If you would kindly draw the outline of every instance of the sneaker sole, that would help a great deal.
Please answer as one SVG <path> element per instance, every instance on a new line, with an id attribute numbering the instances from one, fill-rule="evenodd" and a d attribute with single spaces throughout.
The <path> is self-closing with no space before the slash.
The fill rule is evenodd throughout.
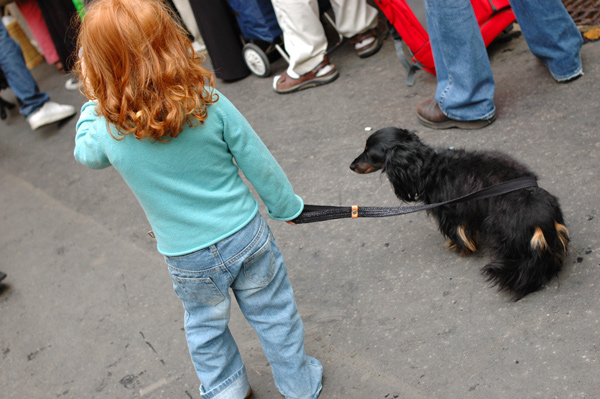
<path id="1" fill-rule="evenodd" d="M 32 130 L 36 130 L 41 127 L 57 122 L 61 121 L 74 115 L 78 112 L 76 111 L 72 112 L 65 112 L 61 114 L 54 115 L 53 117 L 39 122 L 35 124 L 30 124 L 30 126 Z"/>
<path id="2" fill-rule="evenodd" d="M 449 129 L 454 128 L 458 128 L 468 130 L 475 130 L 487 127 L 495 121 L 496 115 L 488 120 L 464 121 L 449 120 L 447 121 L 438 123 L 432 122 L 422 117 L 421 115 L 417 114 L 420 123 L 425 126 L 432 129 L 439 130 Z"/>
<path id="3" fill-rule="evenodd" d="M 286 94 L 295 92 L 310 88 L 316 87 L 322 85 L 335 81 L 339 76 L 339 72 L 335 69 L 334 72 L 328 75 L 318 78 L 313 79 L 305 82 L 297 86 L 287 89 L 282 90 L 275 89 L 276 92 L 280 94 Z"/>

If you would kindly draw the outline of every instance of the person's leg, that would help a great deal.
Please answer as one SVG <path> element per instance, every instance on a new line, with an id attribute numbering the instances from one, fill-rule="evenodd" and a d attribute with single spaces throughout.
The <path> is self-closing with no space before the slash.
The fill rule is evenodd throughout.
<path id="1" fill-rule="evenodd" d="M 21 0 L 16 3 L 21 13 L 26 20 L 30 30 L 41 49 L 44 57 L 48 64 L 55 64 L 59 61 L 59 57 L 40 9 L 35 0 Z"/>
<path id="2" fill-rule="evenodd" d="M 278 22 L 283 32 L 284 45 L 290 59 L 288 73 L 290 70 L 297 75 L 302 75 L 309 72 L 322 62 L 327 48 L 327 39 L 322 25 L 319 18 L 319 12 L 317 0 L 272 0 L 273 5 Z"/>
<path id="3" fill-rule="evenodd" d="M 280 75 L 275 76 L 273 82 L 273 89 L 280 94 L 291 93 L 304 89 L 322 85 L 335 81 L 339 75 L 334 66 L 325 55 L 328 42 L 322 25 L 319 18 L 318 4 L 316 0 L 272 0 L 273 7 L 279 24 L 282 30 L 285 48 L 289 56 L 289 67 Z"/>
<path id="4" fill-rule="evenodd" d="M 362 33 L 377 26 L 378 14 L 377 10 L 371 6 L 367 4 L 366 0 L 331 0 L 330 2 L 336 18 L 336 30 L 343 36 L 349 38 L 360 33 Z"/>
<path id="5" fill-rule="evenodd" d="M 349 38 L 360 58 L 365 58 L 377 53 L 382 46 L 384 40 L 388 33 L 387 25 L 384 20 L 379 21 L 378 12 L 375 8 L 367 4 L 366 0 L 331 0 L 331 5 L 335 15 L 335 22 L 337 31 L 343 36 Z"/>
<path id="6" fill-rule="evenodd" d="M 556 81 L 568 81 L 582 74 L 582 65 L 580 55 L 580 51 L 583 41 L 580 33 L 573 20 L 568 13 L 561 0 L 547 0 L 543 1 L 531 0 L 510 0 L 511 6 L 516 17 L 524 37 L 532 53 L 536 56 L 547 66 Z"/>
<path id="7" fill-rule="evenodd" d="M 281 253 L 265 221 L 260 217 L 260 229 L 252 245 L 252 249 L 248 248 L 248 255 L 243 261 L 242 269 L 232 286 L 241 310 L 258 335 L 264 351 L 270 363 L 277 388 L 286 398 L 301 399 L 314 399 L 318 397 L 322 387 L 322 366 L 318 360 L 306 355 L 304 345 L 304 328 L 294 298 L 293 292 Z"/>
<path id="8" fill-rule="evenodd" d="M 460 121 L 486 120 L 491 118 L 495 113 L 495 107 L 493 101 L 495 85 L 488 56 L 473 9 L 469 0 L 425 0 L 428 29 L 435 65 L 438 84 L 435 99 L 440 108 L 447 117 Z"/>
<path id="9" fill-rule="evenodd" d="M 8 84 L 14 93 L 21 102 L 20 113 L 27 117 L 40 108 L 49 100 L 48 94 L 40 91 L 35 80 L 29 71 L 26 65 L 21 48 L 15 40 L 9 36 L 4 24 L 0 20 L 0 67 L 3 71 L 6 77 Z"/>
<path id="10" fill-rule="evenodd" d="M 185 311 L 184 323 L 189 351 L 198 376 L 201 382 L 200 393 L 204 399 L 243 399 L 250 390 L 245 369 L 237 347 L 228 327 L 231 300 L 228 289 L 234 279 L 224 265 L 215 245 L 205 249 L 188 255 L 175 257 L 165 257 L 174 286 L 174 290 L 182 301 Z"/>

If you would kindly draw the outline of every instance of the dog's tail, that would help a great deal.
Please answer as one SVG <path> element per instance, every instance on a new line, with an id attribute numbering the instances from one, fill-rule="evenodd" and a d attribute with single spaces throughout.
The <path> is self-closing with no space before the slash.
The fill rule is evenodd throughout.
<path id="1" fill-rule="evenodd" d="M 481 270 L 493 287 L 497 286 L 499 291 L 504 291 L 509 293 L 516 302 L 528 294 L 536 291 L 553 278 L 557 276 L 562 267 L 568 251 L 569 233 L 566 227 L 562 223 L 554 222 L 554 226 L 536 226 L 528 242 L 528 248 L 500 255 Z M 520 256 L 510 256 L 519 252 Z"/>

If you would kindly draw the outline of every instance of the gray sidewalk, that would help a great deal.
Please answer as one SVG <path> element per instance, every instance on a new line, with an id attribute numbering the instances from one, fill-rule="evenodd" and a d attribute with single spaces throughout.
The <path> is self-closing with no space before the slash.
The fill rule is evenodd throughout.
<path id="1" fill-rule="evenodd" d="M 394 206 L 399 204 L 385 178 L 377 174 L 358 176 L 347 167 L 364 146 L 368 127 L 398 126 L 419 131 L 422 139 L 431 145 L 502 150 L 523 161 L 540 175 L 540 185 L 559 197 L 572 238 L 571 251 L 563 274 L 546 288 L 516 303 L 487 286 L 478 270 L 486 263 L 485 255 L 464 259 L 448 251 L 433 221 L 421 214 L 379 219 L 332 221 L 293 227 L 277 221 L 269 221 L 284 254 L 300 311 L 305 323 L 307 352 L 322 361 L 326 373 L 321 399 L 398 398 L 423 399 L 600 398 L 600 358 L 600 42 L 588 43 L 582 48 L 585 76 L 566 85 L 554 82 L 520 37 L 490 50 L 496 82 L 497 122 L 480 131 L 432 131 L 417 124 L 415 106 L 435 92 L 435 77 L 420 71 L 414 87 L 405 86 L 405 75 L 389 39 L 374 57 L 359 60 L 347 42 L 330 56 L 342 75 L 335 83 L 282 97 L 271 90 L 271 80 L 252 76 L 235 83 L 218 82 L 216 87 L 242 111 L 283 167 L 299 195 L 309 204 Z M 8 399 L 36 398 L 199 398 L 198 384 L 185 344 L 182 307 L 172 288 L 164 262 L 146 233 L 149 227 L 132 193 L 113 169 L 91 171 L 76 163 L 72 156 L 76 118 L 32 133 L 23 118 L 14 113 L 0 125 L 0 269 L 9 275 L 0 288 L 0 397 Z M 280 398 L 256 336 L 234 305 L 231 328 L 240 346 L 256 399 Z M 64 91 L 65 77 L 57 75 L 52 66 L 41 65 L 32 72 L 54 101 L 81 106 L 84 100 L 78 93 Z M 287 66 L 280 60 L 273 67 L 278 74 Z"/>

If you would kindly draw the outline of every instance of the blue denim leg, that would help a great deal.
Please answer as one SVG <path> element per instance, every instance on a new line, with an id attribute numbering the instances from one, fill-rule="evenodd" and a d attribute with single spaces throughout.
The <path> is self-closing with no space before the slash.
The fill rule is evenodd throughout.
<path id="1" fill-rule="evenodd" d="M 175 291 L 182 301 L 186 312 L 185 323 L 188 344 L 193 363 L 201 382 L 200 393 L 204 399 L 242 399 L 249 389 L 246 373 L 236 344 L 228 329 L 230 302 L 229 287 L 233 290 L 241 310 L 257 332 L 266 355 L 270 362 L 277 387 L 288 399 L 315 399 L 321 390 L 322 367 L 318 361 L 307 356 L 304 351 L 304 331 L 281 254 L 264 219 L 258 213 L 253 221 L 233 235 L 206 249 L 187 255 L 175 257 L 165 257 L 174 285 Z"/>
<path id="2" fill-rule="evenodd" d="M 565 81 L 582 74 L 582 65 L 580 55 L 580 51 L 583 41 L 579 30 L 565 8 L 561 0 L 510 0 L 511 5 L 522 31 L 524 37 L 532 53 L 540 59 L 548 68 L 552 76 L 558 81 Z"/>
<path id="3" fill-rule="evenodd" d="M 484 119 L 490 119 L 495 113 L 495 107 L 493 102 L 495 87 L 488 56 L 470 0 L 425 0 L 428 31 L 434 59 L 438 83 L 435 98 L 443 113 L 452 119 L 466 121 Z"/>
<path id="4" fill-rule="evenodd" d="M 282 255 L 264 220 L 265 231 L 260 241 L 260 248 L 243 262 L 243 271 L 239 275 L 232 287 L 241 310 L 258 335 L 263 349 L 270 363 L 277 388 L 287 399 L 316 399 L 320 394 L 323 369 L 319 361 L 306 355 L 304 345 L 304 328 L 294 298 L 292 287 L 289 280 Z"/>
<path id="5" fill-rule="evenodd" d="M 228 289 L 234 278 L 225 267 L 215 246 L 207 248 L 188 255 L 176 257 L 166 257 L 175 291 L 182 301 L 185 311 L 184 323 L 189 351 L 197 374 L 201 382 L 200 393 L 205 398 L 239 399 L 244 397 L 249 388 L 243 363 L 236 344 L 228 328 L 231 300 Z"/>
<path id="6" fill-rule="evenodd" d="M 6 28 L 0 19 L 0 66 L 6 77 L 8 84 L 16 96 L 21 102 L 20 113 L 27 117 L 49 100 L 49 94 L 40 91 L 33 77 L 29 71 L 26 65 L 21 48 L 16 41 L 9 36 Z"/>

